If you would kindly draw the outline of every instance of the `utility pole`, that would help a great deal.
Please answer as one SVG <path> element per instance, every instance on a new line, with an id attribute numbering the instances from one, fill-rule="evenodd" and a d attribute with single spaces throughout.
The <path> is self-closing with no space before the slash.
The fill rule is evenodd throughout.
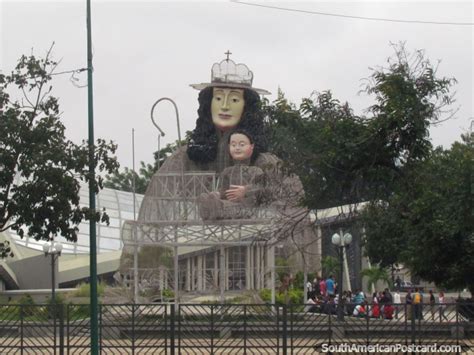
<path id="1" fill-rule="evenodd" d="M 89 204 L 91 215 L 95 215 L 96 204 L 95 201 L 95 158 L 94 135 L 93 110 L 93 80 L 92 49 L 91 20 L 91 1 L 87 0 L 87 61 L 88 83 L 88 134 L 89 156 Z M 91 355 L 99 355 L 98 332 L 98 311 L 97 288 L 97 276 L 96 223 L 91 218 L 90 221 L 90 308 L 91 349 Z"/>

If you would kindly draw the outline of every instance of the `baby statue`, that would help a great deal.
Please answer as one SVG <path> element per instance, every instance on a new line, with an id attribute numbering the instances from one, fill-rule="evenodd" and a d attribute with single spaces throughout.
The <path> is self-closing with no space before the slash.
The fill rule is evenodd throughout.
<path id="1" fill-rule="evenodd" d="M 261 195 L 264 172 L 259 166 L 249 166 L 254 148 L 253 140 L 249 133 L 243 130 L 238 129 L 229 134 L 229 151 L 233 161 L 233 166 L 225 168 L 219 176 L 218 185 L 218 191 L 202 194 L 198 199 L 199 212 L 203 220 L 246 218 L 252 217 L 253 207 L 258 206 Z"/>

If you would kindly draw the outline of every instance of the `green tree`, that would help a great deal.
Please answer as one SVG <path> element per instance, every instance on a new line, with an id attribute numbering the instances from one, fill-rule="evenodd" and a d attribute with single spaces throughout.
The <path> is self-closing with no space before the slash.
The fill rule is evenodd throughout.
<path id="1" fill-rule="evenodd" d="M 135 181 L 135 192 L 141 194 L 145 194 L 146 189 L 154 174 L 164 163 L 169 156 L 177 149 L 179 141 L 174 141 L 176 142 L 167 145 L 163 148 L 153 154 L 155 163 L 154 164 L 146 163 L 142 161 L 140 163 L 140 167 L 138 173 L 129 168 L 125 167 L 123 171 L 117 171 L 110 175 L 106 175 L 104 185 L 106 187 L 129 192 L 133 192 L 133 184 Z M 181 141 L 181 145 L 185 145 L 186 140 Z"/>
<path id="2" fill-rule="evenodd" d="M 340 268 L 340 264 L 337 258 L 330 256 L 324 256 L 321 263 L 322 264 L 322 268 L 323 274 L 322 272 L 322 277 L 327 277 L 331 275 L 337 275 L 339 272 Z"/>
<path id="3" fill-rule="evenodd" d="M 342 104 L 337 100 L 333 98 L 331 92 L 327 91 L 303 100 L 299 108 L 289 104 L 281 92 L 278 98 L 271 106 L 266 108 L 267 122 L 272 151 L 283 159 L 286 169 L 300 177 L 305 190 L 305 197 L 303 204 L 307 207 L 313 209 L 327 208 L 337 205 L 353 202 L 355 193 L 359 171 L 356 167 L 356 159 L 362 159 L 354 150 L 358 146 L 351 143 L 361 140 L 365 129 L 365 122 L 354 115 L 347 104 Z"/>
<path id="4" fill-rule="evenodd" d="M 424 162 L 430 159 L 432 151 L 428 130 L 431 124 L 439 122 L 445 106 L 450 105 L 454 100 L 449 88 L 456 82 L 451 78 L 437 78 L 435 68 L 420 50 L 409 54 L 403 46 L 396 47 L 396 49 L 396 55 L 388 61 L 389 67 L 376 70 L 368 80 L 366 92 L 375 95 L 377 103 L 369 108 L 375 119 L 370 126 L 373 137 L 382 141 L 383 145 L 374 145 L 372 149 L 376 155 L 383 156 L 385 161 L 393 166 L 393 173 L 386 194 L 379 194 L 377 199 L 371 199 L 367 208 L 363 211 L 362 216 L 366 232 L 365 249 L 368 256 L 382 267 L 391 267 L 400 262 L 408 259 L 409 243 L 407 232 L 409 228 L 409 215 L 413 213 L 411 203 L 417 187 L 414 183 L 419 180 L 418 171 Z"/>
<path id="5" fill-rule="evenodd" d="M 0 259 L 3 259 L 8 257 L 12 257 L 14 256 L 13 252 L 12 252 L 8 241 L 2 241 L 4 242 L 0 242 Z"/>
<path id="6" fill-rule="evenodd" d="M 363 90 L 368 94 L 374 96 L 376 104 L 367 109 L 370 116 L 356 116 L 347 103 L 342 103 L 333 97 L 330 91 L 315 93 L 309 98 L 304 98 L 298 108 L 287 100 L 281 92 L 273 103 L 265 102 L 266 123 L 271 150 L 285 161 L 287 169 L 299 176 L 305 189 L 304 205 L 312 210 L 360 202 L 385 200 L 392 194 L 403 175 L 405 167 L 426 157 L 431 151 L 428 129 L 431 123 L 439 122 L 443 107 L 454 102 L 449 88 L 456 82 L 451 78 L 438 78 L 434 67 L 421 50 L 410 54 L 402 44 L 395 47 L 395 56 L 388 60 L 389 68 L 377 68 L 369 77 Z"/>
<path id="7" fill-rule="evenodd" d="M 365 238 L 364 242 L 365 252 L 373 263 L 377 264 L 383 268 L 394 268 L 402 258 L 403 253 L 407 251 L 407 240 L 404 230 L 404 219 L 400 218 L 401 214 L 406 213 L 406 197 L 395 192 L 390 199 L 390 204 L 385 201 L 376 201 L 370 204 L 362 211 L 361 216 L 362 224 L 365 229 Z M 396 209 L 392 208 L 394 204 L 398 205 Z"/>
<path id="8" fill-rule="evenodd" d="M 394 45 L 395 55 L 387 61 L 388 66 L 374 69 L 362 91 L 374 97 L 375 103 L 366 112 L 366 116 L 355 116 L 348 104 L 339 102 L 329 91 L 314 94 L 309 98 L 303 99 L 299 108 L 289 102 L 281 92 L 274 103 L 265 102 L 266 124 L 271 140 L 271 149 L 285 160 L 285 168 L 299 176 L 305 189 L 305 198 L 301 203 L 312 210 L 368 201 L 368 207 L 362 214 L 366 234 L 365 247 L 369 257 L 383 268 L 402 263 L 412 268 L 412 272 L 429 280 L 437 280 L 445 285 L 462 285 L 460 277 L 464 278 L 464 286 L 471 282 L 465 271 L 471 265 L 466 261 L 473 258 L 456 258 L 454 251 L 438 256 L 447 261 L 441 264 L 444 272 L 430 273 L 435 269 L 426 254 L 441 253 L 443 247 L 417 249 L 432 244 L 424 238 L 432 238 L 449 226 L 450 232 L 445 233 L 443 237 L 460 242 L 466 252 L 470 251 L 466 231 L 461 239 L 459 229 L 468 223 L 460 221 L 460 217 L 439 219 L 435 212 L 428 213 L 429 208 L 444 211 L 439 204 L 452 205 L 428 190 L 419 201 L 417 195 L 425 191 L 424 184 L 433 188 L 442 189 L 437 184 L 446 183 L 446 189 L 455 189 L 438 174 L 449 168 L 439 166 L 440 172 L 436 173 L 437 164 L 442 164 L 439 157 L 433 161 L 433 150 L 429 137 L 429 126 L 451 117 L 454 111 L 448 107 L 455 101 L 451 89 L 457 80 L 436 75 L 437 65 L 433 65 L 422 51 L 409 52 L 404 45 Z M 464 185 L 459 181 L 458 186 L 473 186 L 467 181 L 472 175 L 453 164 L 450 169 L 464 179 Z M 471 202 L 460 202 L 460 206 L 452 207 L 452 211 L 458 211 L 462 217 L 466 215 Z M 445 225 L 436 232 L 430 228 L 436 221 Z M 450 270 L 458 270 L 460 276 L 456 279 Z M 432 170 L 420 175 L 431 164 L 435 164 Z M 465 187 L 465 201 L 471 196 Z M 457 157 L 461 157 L 460 148 L 456 146 Z M 454 231 L 459 231 L 457 238 L 453 236 Z M 453 266 L 448 266 L 447 260 L 451 260 Z M 440 247 L 445 244 L 438 239 Z M 433 199 L 428 204 L 428 195 Z"/>
<path id="9" fill-rule="evenodd" d="M 406 217 L 406 230 L 405 234 L 408 238 L 408 251 L 404 261 L 418 276 L 450 289 L 461 289 L 467 287 L 474 295 L 474 216 L 474 136 L 463 136 L 463 142 L 455 142 L 449 150 L 436 149 L 431 158 L 420 165 L 413 178 L 412 199 L 408 207 L 410 212 Z"/>
<path id="10" fill-rule="evenodd" d="M 461 142 L 455 142 L 449 150 L 438 148 L 426 159 L 415 164 L 405 171 L 405 181 L 385 203 L 372 206 L 365 212 L 367 220 L 373 219 L 366 227 L 366 249 L 370 257 L 386 265 L 392 262 L 400 262 L 409 267 L 415 275 L 449 289 L 469 288 L 472 294 L 474 290 L 474 277 L 472 273 L 474 269 L 474 195 L 473 191 L 474 155 L 473 136 L 464 135 Z M 393 250 L 395 255 L 388 251 L 382 251 L 383 245 L 389 250 Z"/>
<path id="11" fill-rule="evenodd" d="M 152 246 L 148 245 L 142 247 L 138 255 L 139 267 L 144 268 L 158 268 L 161 266 L 171 269 L 173 266 L 173 253 L 171 249 L 166 247 L 158 246 Z"/>
<path id="12" fill-rule="evenodd" d="M 283 257 L 276 257 L 275 260 L 275 266 L 277 277 L 277 279 L 281 282 L 283 282 L 285 276 L 286 276 L 290 275 L 291 271 L 289 265 L 288 259 Z"/>
<path id="13" fill-rule="evenodd" d="M 106 179 L 104 183 L 104 187 L 110 188 L 122 191 L 133 192 L 133 185 L 135 182 L 135 192 L 140 194 L 144 194 L 151 178 L 156 171 L 156 167 L 151 164 L 145 164 L 142 160 L 140 163 L 139 173 L 135 172 L 131 169 L 125 167 L 123 171 L 118 171 L 110 175 L 106 175 Z"/>
<path id="14" fill-rule="evenodd" d="M 391 285 L 391 279 L 387 271 L 387 269 L 379 267 L 370 267 L 372 268 L 368 268 L 361 271 L 361 276 L 367 278 L 367 288 L 370 290 L 374 285 L 374 288 L 378 281 L 382 281 L 388 284 L 389 285 Z"/>
<path id="15" fill-rule="evenodd" d="M 39 240 L 49 240 L 52 235 L 60 235 L 71 241 L 76 241 L 77 225 L 84 219 L 99 221 L 107 221 L 107 215 L 100 212 L 91 213 L 89 209 L 81 206 L 79 195 L 80 181 L 89 182 L 90 176 L 88 171 L 89 149 L 87 142 L 78 145 L 65 138 L 65 126 L 61 123 L 58 99 L 51 95 L 52 89 L 50 81 L 57 64 L 51 58 L 51 48 L 44 59 L 39 59 L 34 56 L 22 56 L 14 70 L 8 75 L 0 74 L 0 228 L 0 232 L 10 229 L 18 233 L 20 237 L 27 235 Z M 94 163 L 99 173 L 93 181 L 95 194 L 102 188 L 101 172 L 112 173 L 118 166 L 114 153 L 117 146 L 99 139 L 94 147 Z"/>

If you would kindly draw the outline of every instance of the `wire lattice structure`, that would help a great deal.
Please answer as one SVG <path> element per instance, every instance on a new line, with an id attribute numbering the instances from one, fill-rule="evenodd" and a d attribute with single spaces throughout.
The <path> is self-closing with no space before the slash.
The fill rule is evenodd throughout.
<path id="1" fill-rule="evenodd" d="M 265 274 L 274 281 L 274 263 L 273 246 L 286 235 L 302 234 L 310 221 L 305 219 L 296 220 L 295 216 L 301 208 L 290 208 L 283 201 L 274 201 L 264 206 L 240 206 L 246 212 L 242 214 L 243 218 L 236 218 L 205 220 L 201 218 L 198 200 L 201 195 L 211 193 L 216 190 L 218 183 L 218 176 L 213 172 L 183 171 L 166 172 L 166 166 L 163 172 L 159 171 L 155 174 L 148 188 L 140 209 L 138 221 L 126 221 L 122 230 L 122 237 L 125 252 L 134 253 L 134 258 L 138 257 L 138 251 L 142 248 L 149 246 L 156 246 L 168 248 L 173 248 L 174 268 L 174 280 L 179 280 L 178 261 L 184 254 L 209 248 L 219 249 L 221 257 L 219 259 L 221 297 L 224 292 L 224 282 L 222 278 L 224 274 L 224 249 L 230 247 L 259 245 L 265 247 L 268 259 Z M 179 294 L 179 282 L 174 282 L 175 294 Z M 135 270 L 135 279 L 141 278 Z"/>
<path id="2" fill-rule="evenodd" d="M 177 173 L 159 173 L 155 175 L 140 210 L 140 217 L 138 221 L 126 221 L 122 233 L 123 242 L 125 246 L 143 245 L 186 246 L 244 245 L 259 242 L 272 243 L 278 231 L 284 230 L 286 225 L 299 229 L 304 226 L 294 226 L 294 215 L 290 213 L 282 214 L 278 209 L 278 204 L 264 207 L 241 207 L 248 209 L 251 218 L 228 219 L 212 220 L 203 221 L 199 214 L 197 199 L 202 193 L 210 193 L 216 189 L 217 179 L 215 173 L 199 172 L 188 172 L 183 174 Z M 135 230 L 138 234 L 137 239 L 132 236 Z"/>

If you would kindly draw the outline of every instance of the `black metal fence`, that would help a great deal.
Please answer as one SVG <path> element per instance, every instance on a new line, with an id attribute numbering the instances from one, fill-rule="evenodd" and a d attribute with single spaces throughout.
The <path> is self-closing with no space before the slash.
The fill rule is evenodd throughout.
<path id="1" fill-rule="evenodd" d="M 345 304 L 343 320 L 337 316 L 335 305 L 318 306 L 300 305 L 278 306 L 263 304 L 182 304 L 178 306 L 171 304 L 126 304 L 122 305 L 99 305 L 99 336 L 101 353 L 108 354 L 308 354 L 325 353 L 342 345 L 363 351 L 369 346 L 392 347 L 393 352 L 405 352 L 409 346 L 437 346 L 436 351 L 446 349 L 446 353 L 462 353 L 474 350 L 474 326 L 472 309 L 455 304 L 439 305 L 393 305 L 392 312 L 385 312 L 378 306 L 367 306 L 364 313 L 354 317 L 355 305 Z M 89 354 L 90 344 L 89 305 L 0 305 L 0 354 Z M 458 348 L 445 348 L 454 345 Z"/>

